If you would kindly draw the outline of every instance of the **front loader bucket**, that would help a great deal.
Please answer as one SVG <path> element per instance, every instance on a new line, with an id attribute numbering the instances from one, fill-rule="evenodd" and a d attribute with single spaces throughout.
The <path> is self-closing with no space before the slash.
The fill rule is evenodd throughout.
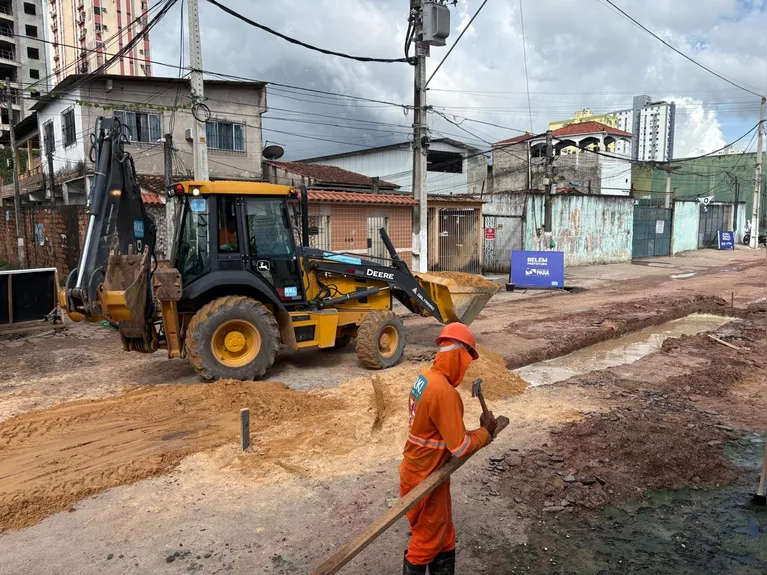
<path id="1" fill-rule="evenodd" d="M 459 322 L 469 325 L 473 322 L 492 297 L 499 290 L 500 285 L 485 279 L 480 276 L 456 272 L 419 273 L 415 274 L 422 288 L 427 291 L 439 310 L 446 323 Z"/>
<path id="2" fill-rule="evenodd" d="M 101 305 L 104 315 L 112 321 L 121 322 L 134 322 L 143 325 L 146 311 L 147 269 L 149 262 L 148 252 L 137 255 L 113 255 L 109 257 L 107 272 L 101 293 Z"/>

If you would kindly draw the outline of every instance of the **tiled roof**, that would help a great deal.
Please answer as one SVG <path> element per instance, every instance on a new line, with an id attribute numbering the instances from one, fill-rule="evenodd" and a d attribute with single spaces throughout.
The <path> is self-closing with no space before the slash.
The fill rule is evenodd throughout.
<path id="1" fill-rule="evenodd" d="M 552 134 L 555 138 L 604 132 L 609 135 L 627 137 L 632 137 L 631 133 L 612 127 L 600 122 L 592 121 L 569 124 L 553 131 Z M 496 143 L 499 144 L 514 144 L 524 142 L 538 136 L 528 133 Z"/>
<path id="2" fill-rule="evenodd" d="M 151 192 L 147 193 L 142 191 L 141 196 L 142 200 L 144 204 L 157 205 L 164 205 L 164 201 L 162 199 L 157 193 Z"/>
<path id="3" fill-rule="evenodd" d="M 373 204 L 396 205 L 412 206 L 417 204 L 416 200 L 410 195 L 366 193 L 361 193 L 337 191 L 315 190 L 308 191 L 310 201 L 319 202 L 337 202 L 359 204 Z"/>
<path id="4" fill-rule="evenodd" d="M 166 188 L 164 176 L 139 174 L 135 177 L 143 191 L 157 194 L 164 193 Z M 190 179 L 179 176 L 173 176 L 173 182 L 178 182 Z"/>
<path id="5" fill-rule="evenodd" d="M 317 184 L 330 184 L 369 187 L 373 187 L 373 178 L 334 166 L 296 162 L 266 161 L 265 163 L 271 166 L 312 179 Z M 395 189 L 399 187 L 398 185 L 381 180 L 379 183 L 379 189 Z"/>
<path id="6" fill-rule="evenodd" d="M 479 204 L 484 203 L 482 199 L 476 196 L 462 195 L 464 196 L 454 196 L 434 194 L 428 194 L 428 202 L 456 204 Z"/>

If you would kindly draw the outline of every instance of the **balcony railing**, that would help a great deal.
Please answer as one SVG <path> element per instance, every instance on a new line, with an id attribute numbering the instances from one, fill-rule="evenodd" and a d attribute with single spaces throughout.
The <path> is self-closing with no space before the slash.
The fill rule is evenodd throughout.
<path id="1" fill-rule="evenodd" d="M 13 52 L 8 50 L 0 49 L 0 58 L 4 59 L 9 60 L 15 61 L 15 56 Z"/>
<path id="2" fill-rule="evenodd" d="M 12 15 L 12 11 L 11 11 L 10 7 L 2 6 L 0 6 L 0 14 L 11 15 Z"/>
<path id="3" fill-rule="evenodd" d="M 13 30 L 10 28 L 0 27 L 0 36 L 4 36 L 13 38 L 14 36 Z"/>

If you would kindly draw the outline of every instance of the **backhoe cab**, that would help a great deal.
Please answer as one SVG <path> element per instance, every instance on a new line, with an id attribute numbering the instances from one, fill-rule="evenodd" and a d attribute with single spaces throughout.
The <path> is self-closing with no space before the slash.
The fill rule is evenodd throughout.
<path id="1" fill-rule="evenodd" d="M 356 255 L 330 252 L 309 247 L 307 190 L 263 183 L 223 181 L 182 182 L 168 189 L 169 205 L 178 215 L 173 251 L 168 262 L 154 259 L 154 225 L 144 209 L 129 156 L 123 152 L 114 119 L 100 122 L 96 166 L 112 167 L 94 180 L 86 240 L 79 268 L 73 271 L 60 298 L 72 319 L 95 321 L 105 318 L 119 323 L 124 350 L 150 352 L 165 347 L 170 358 L 186 356 L 202 378 L 256 379 L 266 374 L 281 347 L 291 349 L 339 347 L 356 338 L 356 351 L 362 365 L 379 370 L 399 363 L 406 343 L 403 323 L 392 310 L 393 297 L 415 313 L 434 316 L 439 322 L 472 321 L 497 289 L 457 286 L 453 280 L 412 274 L 396 252 L 384 230 L 379 231 L 392 259 L 364 259 Z M 300 200 L 300 225 L 294 225 L 294 214 Z M 116 226 L 118 241 L 116 245 L 109 239 Z"/>

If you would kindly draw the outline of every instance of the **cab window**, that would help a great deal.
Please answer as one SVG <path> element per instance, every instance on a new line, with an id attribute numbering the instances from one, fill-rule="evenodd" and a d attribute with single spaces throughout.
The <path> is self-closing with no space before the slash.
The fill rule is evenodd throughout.
<path id="1" fill-rule="evenodd" d="M 181 274 L 184 286 L 210 272 L 208 209 L 208 201 L 204 198 L 195 197 L 188 199 L 184 208 L 184 218 L 178 254 L 178 268 Z"/>
<path id="2" fill-rule="evenodd" d="M 238 239 L 238 230 L 236 206 L 236 199 L 232 197 L 219 196 L 218 201 L 218 216 L 219 252 L 239 252 Z"/>
<path id="3" fill-rule="evenodd" d="M 284 199 L 276 198 L 249 198 L 245 201 L 246 215 L 250 252 L 251 256 L 263 259 L 268 259 L 275 256 L 288 256 L 293 254 L 293 245 L 286 203 Z"/>

